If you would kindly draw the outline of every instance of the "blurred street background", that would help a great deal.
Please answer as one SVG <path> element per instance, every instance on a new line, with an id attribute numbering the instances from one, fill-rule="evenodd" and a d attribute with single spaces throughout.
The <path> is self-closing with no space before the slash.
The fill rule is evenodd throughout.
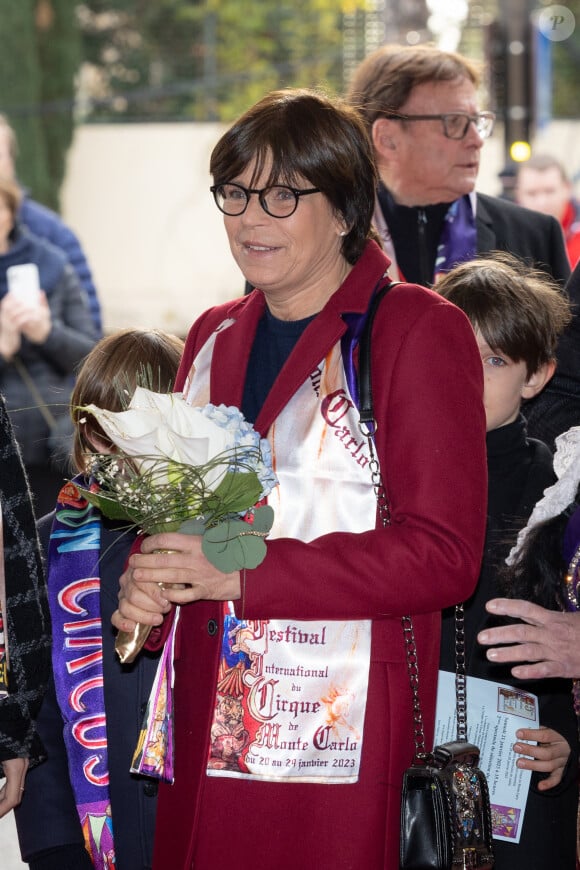
<path id="1" fill-rule="evenodd" d="M 35 198 L 56 208 L 80 237 L 92 267 L 104 311 L 106 330 L 129 325 L 157 326 L 184 334 L 195 317 L 210 305 L 238 295 L 244 284 L 228 253 L 221 218 L 209 194 L 208 160 L 212 148 L 226 125 L 267 90 L 287 86 L 321 86 L 332 93 L 342 94 L 359 60 L 383 42 L 413 43 L 432 41 L 486 64 L 481 107 L 494 109 L 498 117 L 495 132 L 483 150 L 478 190 L 497 195 L 503 190 L 498 174 L 513 155 L 529 155 L 530 149 L 548 151 L 563 159 L 574 181 L 580 173 L 577 126 L 580 115 L 580 92 L 575 85 L 580 51 L 580 0 L 556 6 L 523 0 L 303 0 L 297 2 L 221 0 L 217 3 L 179 0 L 121 0 L 116 2 L 59 0 L 0 0 L 0 27 L 11 32 L 0 57 L 1 89 L 0 108 L 12 121 L 19 141 L 18 176 Z"/>
<path id="2" fill-rule="evenodd" d="M 81 240 L 91 265 L 102 306 L 106 332 L 123 326 L 156 326 L 184 335 L 201 310 L 242 293 L 243 280 L 227 250 L 222 220 L 209 192 L 208 156 L 225 127 L 267 91 L 284 86 L 319 86 L 334 94 L 344 93 L 355 66 L 384 41 L 411 44 L 431 41 L 481 62 L 485 69 L 481 108 L 495 111 L 498 119 L 493 136 L 484 146 L 477 188 L 483 193 L 511 195 L 500 179 L 501 169 L 540 150 L 561 158 L 576 186 L 580 175 L 579 120 L 580 0 L 558 5 L 527 0 L 285 0 L 86 0 L 0 0 L 0 31 L 3 37 L 0 55 L 0 111 L 10 119 L 18 138 L 17 176 L 34 198 L 60 212 Z M 13 816 L 0 820 L 0 870 L 23 868 L 16 844 Z"/>

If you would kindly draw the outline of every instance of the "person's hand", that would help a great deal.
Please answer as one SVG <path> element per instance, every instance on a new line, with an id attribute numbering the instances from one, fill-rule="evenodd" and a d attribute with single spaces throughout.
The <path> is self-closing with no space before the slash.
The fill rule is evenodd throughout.
<path id="1" fill-rule="evenodd" d="M 4 816 L 15 807 L 20 804 L 24 790 L 24 783 L 29 763 L 28 758 L 15 758 L 2 761 L 5 778 L 5 782 L 0 790 L 0 818 Z"/>
<path id="2" fill-rule="evenodd" d="M 506 625 L 486 629 L 478 635 L 478 643 L 494 648 L 487 650 L 487 658 L 496 663 L 526 662 L 535 664 L 518 665 L 512 668 L 512 676 L 521 679 L 535 679 L 549 677 L 580 678 L 580 613 L 565 613 L 549 610 L 521 599 L 505 599 L 499 598 L 488 601 L 485 608 L 494 615 L 506 616 L 523 620 L 523 624 Z M 500 644 L 516 644 L 509 646 L 497 647 Z"/>
<path id="3" fill-rule="evenodd" d="M 172 604 L 182 605 L 198 600 L 238 600 L 241 596 L 240 573 L 223 574 L 208 561 L 201 550 L 201 536 L 176 533 L 166 533 L 145 538 L 140 552 L 131 556 L 126 570 L 120 579 L 119 608 L 112 616 L 113 625 L 120 630 L 132 631 L 136 623 L 159 626 Z"/>
<path id="4" fill-rule="evenodd" d="M 52 315 L 44 291 L 41 291 L 37 302 L 33 304 L 28 304 L 17 298 L 13 300 L 14 308 L 14 322 L 21 334 L 25 336 L 32 344 L 42 345 L 47 339 L 52 327 Z M 8 299 L 12 294 L 7 294 Z"/>
<path id="5" fill-rule="evenodd" d="M 18 336 L 18 347 L 12 354 L 16 353 L 19 348 L 20 336 L 24 335 L 32 344 L 41 344 L 45 342 L 50 332 L 52 325 L 52 317 L 45 293 L 41 291 L 37 302 L 30 304 L 21 300 L 16 294 L 8 292 L 2 299 L 0 311 L 0 333 L 5 330 Z"/>
<path id="6" fill-rule="evenodd" d="M 516 733 L 517 740 L 533 741 L 533 744 L 516 742 L 513 747 L 515 753 L 525 756 L 532 756 L 518 758 L 516 764 L 518 768 L 530 770 L 549 774 L 549 776 L 539 782 L 537 788 L 541 791 L 545 791 L 558 785 L 561 781 L 571 751 L 568 742 L 557 732 L 552 729 L 541 727 L 537 729 L 519 729 Z"/>

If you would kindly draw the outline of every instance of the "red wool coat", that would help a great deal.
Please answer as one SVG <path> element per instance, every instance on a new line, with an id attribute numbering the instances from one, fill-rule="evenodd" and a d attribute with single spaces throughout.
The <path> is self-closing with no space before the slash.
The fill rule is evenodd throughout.
<path id="1" fill-rule="evenodd" d="M 464 599 L 472 592 L 478 575 L 485 528 L 486 504 L 485 422 L 482 401 L 482 368 L 471 327 L 462 312 L 427 289 L 406 285 L 393 288 L 381 304 L 374 326 L 372 372 L 378 430 L 376 444 L 391 507 L 392 525 L 360 534 L 332 533 L 308 543 L 282 537 L 268 542 L 267 555 L 260 567 L 246 572 L 242 599 L 236 603 L 236 616 L 251 619 L 372 619 L 371 659 L 360 776 L 356 784 L 281 783 L 209 777 L 205 774 L 221 638 L 221 606 L 214 602 L 199 602 L 183 607 L 176 648 L 175 725 L 175 783 L 160 785 L 154 870 L 224 870 L 230 866 L 240 870 L 397 870 L 401 777 L 413 754 L 412 707 L 400 616 L 412 612 L 418 647 L 421 696 L 428 746 L 432 737 L 440 636 L 440 609 Z M 375 244 L 371 243 L 344 283 L 303 334 L 269 394 L 255 425 L 264 436 L 285 404 L 346 330 L 342 312 L 366 312 L 371 294 L 389 261 Z M 190 331 L 176 387 L 180 390 L 195 356 L 215 328 L 227 315 L 237 321 L 216 338 L 211 377 L 211 402 L 240 406 L 247 363 L 256 327 L 265 307 L 263 295 L 257 290 L 247 298 L 216 307 L 199 318 Z"/>

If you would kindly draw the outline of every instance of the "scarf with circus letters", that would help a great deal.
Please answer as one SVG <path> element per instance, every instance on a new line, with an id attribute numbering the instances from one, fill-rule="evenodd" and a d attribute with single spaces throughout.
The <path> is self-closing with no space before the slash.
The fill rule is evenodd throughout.
<path id="1" fill-rule="evenodd" d="M 109 787 L 106 723 L 103 683 L 99 564 L 101 531 L 100 514 L 81 496 L 75 482 L 94 488 L 95 484 L 80 476 L 64 485 L 59 494 L 49 545 L 48 562 L 48 587 L 53 633 L 53 665 L 56 693 L 64 724 L 64 735 L 71 783 L 87 849 L 97 870 L 107 870 L 115 865 L 115 861 Z"/>

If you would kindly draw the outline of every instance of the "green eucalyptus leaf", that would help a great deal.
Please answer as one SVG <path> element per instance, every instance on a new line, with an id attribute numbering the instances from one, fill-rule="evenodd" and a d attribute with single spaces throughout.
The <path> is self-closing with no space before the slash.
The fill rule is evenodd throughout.
<path id="1" fill-rule="evenodd" d="M 255 509 L 253 513 L 253 521 L 251 524 L 251 529 L 264 533 L 268 533 L 272 527 L 274 519 L 274 511 L 272 507 L 268 505 L 264 505 Z"/>
<path id="2" fill-rule="evenodd" d="M 262 489 L 257 473 L 252 471 L 246 472 L 236 471 L 238 472 L 226 472 L 214 492 L 214 496 L 217 502 L 222 505 L 227 513 L 236 513 L 244 511 L 250 508 L 259 500 Z"/>
<path id="3" fill-rule="evenodd" d="M 266 554 L 265 535 L 257 534 L 253 526 L 240 520 L 227 520 L 212 528 L 205 531 L 202 540 L 202 550 L 207 559 L 217 568 L 223 572 L 228 573 L 245 568 L 255 568 L 262 562 Z"/>
<path id="4" fill-rule="evenodd" d="M 143 531 L 149 535 L 180 531 L 181 523 L 181 519 L 169 520 L 148 520 L 145 518 L 140 522 L 136 522 L 135 525 L 139 526 Z"/>
<path id="5" fill-rule="evenodd" d="M 110 519 L 134 522 L 133 517 L 126 507 L 102 494 L 94 492 L 78 487 L 79 493 L 91 504 L 99 509 L 103 515 Z"/>
<path id="6" fill-rule="evenodd" d="M 181 523 L 178 529 L 179 532 L 184 534 L 201 535 L 205 532 L 205 521 L 201 518 L 190 518 Z"/>

